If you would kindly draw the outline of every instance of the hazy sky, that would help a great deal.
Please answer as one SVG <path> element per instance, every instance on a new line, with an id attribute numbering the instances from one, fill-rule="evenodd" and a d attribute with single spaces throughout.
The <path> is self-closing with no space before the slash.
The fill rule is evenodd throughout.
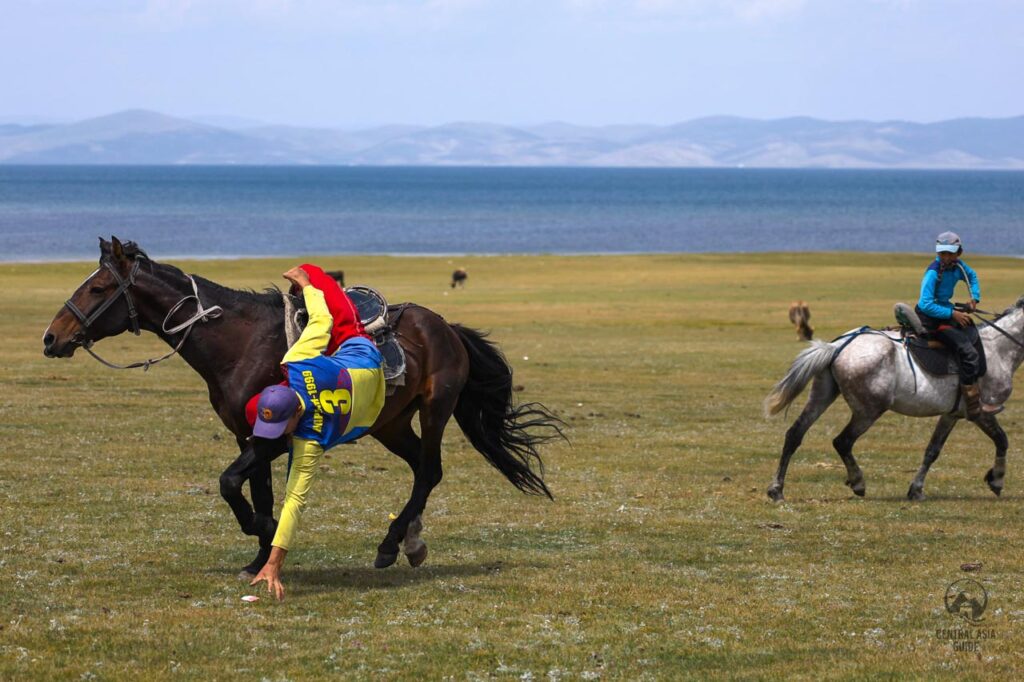
<path id="1" fill-rule="evenodd" d="M 962 116 L 1008 116 L 1024 114 L 1024 0 L 44 0 L 0 0 L 0 115 L 77 119 L 129 108 L 149 108 L 175 115 L 221 114 L 303 125 L 353 126 L 395 122 L 433 124 L 464 119 L 516 124 L 561 120 L 583 124 L 670 123 L 707 115 L 728 114 L 763 118 L 803 115 L 832 119 L 902 119 L 929 121 Z"/>

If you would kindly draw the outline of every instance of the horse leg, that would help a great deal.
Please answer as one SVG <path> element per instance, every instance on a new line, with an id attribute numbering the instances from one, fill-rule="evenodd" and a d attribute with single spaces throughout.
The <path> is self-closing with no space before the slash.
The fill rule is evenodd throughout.
<path id="1" fill-rule="evenodd" d="M 238 522 L 243 532 L 249 535 L 253 535 L 254 510 L 242 492 L 242 487 L 255 460 L 255 453 L 251 447 L 246 447 L 239 455 L 222 473 L 219 480 L 221 497 L 228 503 Z"/>
<path id="2" fill-rule="evenodd" d="M 390 423 L 372 435 L 390 451 L 403 459 L 411 467 L 415 479 L 419 467 L 421 446 L 421 441 L 413 429 L 410 423 L 412 412 Z M 385 549 L 379 548 L 375 564 L 376 568 L 385 568 L 391 565 L 398 559 L 397 545 L 392 552 L 390 548 Z"/>
<path id="3" fill-rule="evenodd" d="M 1008 440 L 1004 431 L 997 421 L 995 415 L 983 412 L 979 419 L 975 422 L 983 432 L 991 438 L 996 447 L 994 466 L 985 474 L 985 482 L 993 493 L 999 496 L 1003 490 L 1006 462 L 1006 454 L 1008 447 Z"/>
<path id="4" fill-rule="evenodd" d="M 872 413 L 855 413 L 850 421 L 840 434 L 833 441 L 833 445 L 847 469 L 847 478 L 846 483 L 857 496 L 864 497 L 866 489 L 863 474 L 852 453 L 853 446 L 857 439 L 867 431 L 875 422 L 881 416 L 882 412 Z"/>
<path id="5" fill-rule="evenodd" d="M 269 558 L 271 544 L 277 523 L 273 516 L 273 496 L 270 472 L 270 463 L 280 452 L 272 456 L 262 448 L 258 452 L 252 445 L 248 445 L 220 476 L 220 491 L 222 496 L 232 509 L 243 533 L 259 537 L 260 548 L 254 560 L 242 569 L 242 573 L 256 575 Z M 242 486 L 247 479 L 250 484 L 250 491 L 256 506 L 255 511 L 242 492 Z"/>
<path id="6" fill-rule="evenodd" d="M 428 383 L 432 388 L 426 396 L 420 409 L 420 443 L 421 447 L 419 465 L 414 474 L 414 482 L 410 498 L 400 514 L 392 523 L 384 540 L 378 548 L 378 556 L 374 566 L 381 568 L 391 565 L 397 556 L 399 542 L 403 542 L 409 563 L 414 567 L 419 566 L 426 559 L 427 547 L 419 536 L 422 526 L 422 514 L 431 491 L 442 480 L 441 451 L 441 441 L 446 424 L 451 417 L 458 398 L 458 392 L 449 390 L 442 393 L 438 391 L 438 387 L 448 387 L 461 384 L 449 377 L 434 375 Z"/>
<path id="7" fill-rule="evenodd" d="M 915 501 L 920 501 L 924 499 L 923 488 L 926 476 L 931 466 L 938 457 L 949 435 L 955 426 L 959 418 L 951 415 L 943 415 L 938 421 L 930 441 L 925 451 L 922 465 L 912 482 L 907 494 L 908 499 Z"/>
<path id="8" fill-rule="evenodd" d="M 812 386 L 808 402 L 800 415 L 787 432 L 775 479 L 767 491 L 768 496 L 774 501 L 782 501 L 784 497 L 783 493 L 784 481 L 789 463 L 792 456 L 799 447 L 806 432 L 834 401 L 839 394 L 838 387 L 831 373 L 826 372 L 816 378 Z"/>
<path id="9" fill-rule="evenodd" d="M 254 530 L 259 539 L 259 549 L 254 560 L 243 569 L 243 574 L 257 575 L 268 559 L 271 552 L 273 539 L 277 529 L 278 523 L 273 514 L 274 500 L 271 463 L 283 454 L 288 452 L 288 441 L 287 436 L 272 440 L 254 439 L 253 446 L 255 460 L 248 472 L 248 480 L 255 514 L 254 519 Z"/>
<path id="10" fill-rule="evenodd" d="M 254 508 L 253 530 L 259 539 L 259 548 L 256 555 L 252 561 L 242 569 L 242 575 L 248 574 L 254 576 L 258 573 L 269 558 L 272 547 L 272 542 L 278 524 L 273 515 L 274 498 L 272 484 L 271 466 L 269 461 L 256 461 L 251 468 L 248 479 Z"/>

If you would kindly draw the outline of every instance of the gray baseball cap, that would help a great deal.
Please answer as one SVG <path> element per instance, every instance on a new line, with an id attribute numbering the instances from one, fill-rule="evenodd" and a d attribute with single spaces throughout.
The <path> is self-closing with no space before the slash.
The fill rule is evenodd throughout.
<path id="1" fill-rule="evenodd" d="M 949 231 L 941 233 L 937 238 L 935 252 L 950 252 L 955 253 L 961 249 L 962 245 L 960 237 L 954 232 Z"/>

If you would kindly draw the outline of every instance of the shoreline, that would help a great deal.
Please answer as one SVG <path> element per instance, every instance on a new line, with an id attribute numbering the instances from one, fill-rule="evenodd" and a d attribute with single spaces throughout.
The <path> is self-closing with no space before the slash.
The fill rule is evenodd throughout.
<path id="1" fill-rule="evenodd" d="M 554 257 L 561 258 L 612 257 L 693 256 L 779 256 L 783 255 L 802 256 L 818 256 L 847 254 L 861 256 L 923 256 L 925 252 L 909 251 L 795 250 L 790 251 L 668 251 L 544 252 L 451 252 L 429 253 L 405 252 L 361 252 L 254 254 L 210 254 L 204 255 L 182 254 L 161 255 L 154 260 L 167 261 L 226 261 L 271 260 L 306 258 L 314 255 L 318 258 L 359 258 L 363 257 L 407 259 L 416 258 L 434 259 L 449 258 L 465 258 Z M 45 265 L 91 263 L 97 260 L 95 256 L 85 257 L 31 258 L 17 260 L 0 258 L 0 265 Z M 977 252 L 966 255 L 967 260 L 973 257 L 1018 259 L 1024 259 L 1024 254 L 996 254 Z"/>

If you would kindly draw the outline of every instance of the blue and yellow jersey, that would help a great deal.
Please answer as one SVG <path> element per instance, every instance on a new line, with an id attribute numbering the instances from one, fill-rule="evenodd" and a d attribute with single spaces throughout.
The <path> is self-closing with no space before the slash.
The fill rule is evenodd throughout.
<path id="1" fill-rule="evenodd" d="M 385 395 L 385 384 L 382 367 L 383 359 L 373 342 L 363 337 L 353 337 L 344 342 L 333 356 L 322 355 L 329 342 L 332 320 L 321 291 L 308 285 L 303 291 L 309 320 L 300 338 L 284 357 L 283 364 L 287 371 L 289 386 L 299 395 L 305 409 L 293 437 L 293 448 L 286 495 L 273 545 L 288 549 L 298 525 L 320 457 L 325 450 L 364 435 L 376 420 L 383 406 Z"/>
<path id="2" fill-rule="evenodd" d="M 305 410 L 294 434 L 295 437 L 317 442 L 324 450 L 362 436 L 373 424 L 382 407 L 384 399 L 384 384 L 381 366 L 382 357 L 373 342 L 361 337 L 353 337 L 345 342 L 332 357 L 323 355 L 310 359 L 287 362 L 289 386 L 302 398 Z"/>

